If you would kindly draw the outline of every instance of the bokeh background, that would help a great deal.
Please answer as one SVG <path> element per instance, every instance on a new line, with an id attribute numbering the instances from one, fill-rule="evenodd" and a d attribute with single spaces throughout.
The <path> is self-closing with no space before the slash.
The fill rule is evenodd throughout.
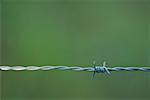
<path id="1" fill-rule="evenodd" d="M 86 67 L 91 65 L 93 60 L 97 61 L 97 65 L 101 65 L 103 61 L 106 61 L 108 66 L 144 66 L 150 66 L 150 45 L 149 47 L 150 39 L 150 0 L 1 0 L 1 7 L 1 65 L 24 65 L 22 66 L 35 65 L 39 66 L 46 65 L 55 65 L 78 66 Z M 150 73 L 142 72 L 112 72 L 111 76 L 100 74 L 96 74 L 96 78 L 92 81 L 92 73 L 86 72 L 63 71 L 57 70 L 51 71 L 1 71 L 1 81 L 0 79 L 1 87 L 1 100 L 75 100 L 150 100 Z"/>

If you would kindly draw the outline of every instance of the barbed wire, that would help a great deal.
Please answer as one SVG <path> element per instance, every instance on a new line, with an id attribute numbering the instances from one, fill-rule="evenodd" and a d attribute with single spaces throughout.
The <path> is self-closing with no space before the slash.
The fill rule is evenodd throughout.
<path id="1" fill-rule="evenodd" d="M 116 67 L 110 68 L 112 67 L 106 67 L 106 63 L 104 61 L 103 66 L 97 66 L 96 67 L 95 62 L 93 62 L 93 67 L 80 67 L 76 66 L 72 67 L 66 66 L 0 66 L 0 70 L 4 71 L 13 70 L 17 71 L 28 70 L 55 70 L 53 69 L 66 70 L 81 71 L 83 71 L 94 72 L 93 77 L 95 74 L 96 73 L 105 73 L 110 74 L 110 71 L 143 71 L 147 72 L 145 71 L 150 71 L 150 67 Z"/>

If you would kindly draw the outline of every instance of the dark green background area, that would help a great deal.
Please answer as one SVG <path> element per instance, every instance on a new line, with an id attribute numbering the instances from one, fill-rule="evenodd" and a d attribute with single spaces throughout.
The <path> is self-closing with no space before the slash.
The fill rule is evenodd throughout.
<path id="1" fill-rule="evenodd" d="M 46 65 L 55 65 L 78 66 L 86 67 L 91 65 L 93 60 L 97 61 L 97 65 L 101 65 L 103 61 L 106 61 L 108 66 L 144 66 L 150 66 L 150 45 L 149 47 L 150 39 L 150 0 L 1 0 L 1 51 L 1 65 L 23 65 L 21 66 L 35 65 L 39 66 Z M 142 72 L 128 72 L 124 71 L 118 72 L 112 72 L 111 76 L 103 74 L 96 74 L 96 78 L 92 81 L 92 73 L 86 72 L 63 71 L 57 70 L 51 71 L 1 71 L 1 100 L 54 100 L 56 99 L 63 100 L 61 99 L 92 100 L 150 100 L 150 73 Z"/>

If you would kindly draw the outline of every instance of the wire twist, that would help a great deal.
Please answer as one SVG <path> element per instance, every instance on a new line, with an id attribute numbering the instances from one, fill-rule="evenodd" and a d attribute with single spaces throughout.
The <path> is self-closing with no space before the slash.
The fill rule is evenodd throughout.
<path id="1" fill-rule="evenodd" d="M 74 66 L 76 67 L 61 66 L 40 66 L 42 67 L 36 66 L 0 66 L 0 70 L 6 70 L 4 71 L 9 70 L 20 70 L 18 71 L 25 70 L 51 70 L 55 69 L 66 70 L 82 71 L 94 71 L 94 69 L 90 67 L 82 68 L 84 67 L 80 67 Z"/>

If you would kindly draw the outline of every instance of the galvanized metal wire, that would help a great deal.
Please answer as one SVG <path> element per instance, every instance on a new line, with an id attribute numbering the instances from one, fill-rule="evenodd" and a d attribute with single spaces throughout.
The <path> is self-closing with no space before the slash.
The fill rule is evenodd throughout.
<path id="1" fill-rule="evenodd" d="M 149 71 L 150 73 L 150 67 L 116 67 L 110 68 L 112 67 L 106 67 L 106 63 L 104 61 L 103 66 L 97 66 L 96 67 L 95 62 L 93 62 L 93 67 L 80 67 L 76 66 L 72 67 L 66 66 L 0 66 L 0 70 L 5 71 L 12 70 L 16 71 L 29 70 L 55 70 L 53 69 L 66 70 L 81 71 L 95 72 L 94 73 L 94 74 L 97 73 L 105 73 L 110 74 L 111 71 L 143 71 L 147 72 Z"/>

